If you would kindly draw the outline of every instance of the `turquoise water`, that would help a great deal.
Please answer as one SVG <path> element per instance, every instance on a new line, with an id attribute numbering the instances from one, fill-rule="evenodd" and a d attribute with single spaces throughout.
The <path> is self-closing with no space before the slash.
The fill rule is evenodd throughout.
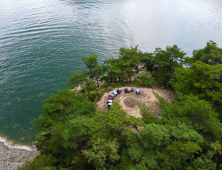
<path id="1" fill-rule="evenodd" d="M 42 114 L 42 101 L 49 97 L 51 93 L 55 93 L 60 89 L 64 89 L 68 83 L 69 76 L 75 72 L 82 72 L 85 66 L 81 58 L 84 55 L 88 56 L 94 53 L 98 54 L 100 63 L 111 56 L 118 57 L 118 51 L 120 47 L 126 47 L 138 45 L 141 50 L 147 52 L 153 52 L 156 47 L 164 48 L 168 45 L 172 45 L 176 44 L 191 57 L 193 50 L 205 47 L 207 41 L 212 40 L 218 43 L 221 48 L 222 44 L 222 0 L 161 0 L 95 0 L 93 1 L 85 0 L 2 0 L 0 2 L 0 120 L 0 135 L 4 135 L 18 143 L 31 143 L 27 136 L 34 135 L 35 132 L 30 130 L 31 126 L 28 122 Z M 19 140 L 22 137 L 26 137 L 24 141 Z"/>

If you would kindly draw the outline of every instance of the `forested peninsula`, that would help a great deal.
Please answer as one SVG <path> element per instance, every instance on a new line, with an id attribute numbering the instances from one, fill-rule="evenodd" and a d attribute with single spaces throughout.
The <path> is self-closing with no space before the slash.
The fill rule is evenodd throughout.
<path id="1" fill-rule="evenodd" d="M 105 60 L 103 64 L 98 63 L 98 58 L 96 54 L 82 57 L 87 69 L 82 72 L 71 75 L 67 89 L 59 91 L 43 102 L 43 114 L 37 119 L 32 120 L 33 129 L 37 130 L 37 134 L 31 138 L 40 154 L 31 162 L 27 162 L 20 170 L 118 170 L 214 170 L 222 169 L 222 74 L 222 50 L 214 41 L 209 41 L 203 49 L 193 50 L 193 56 L 186 57 L 186 53 L 181 50 L 177 45 L 169 46 L 164 49 L 156 48 L 153 53 L 143 52 L 136 47 L 120 48 L 118 57 Z M 157 87 L 173 90 L 176 94 L 176 98 L 171 102 L 153 92 L 157 99 L 156 104 L 161 112 L 158 116 L 153 114 L 152 109 L 145 104 L 140 105 L 140 117 L 128 115 L 118 102 L 114 102 L 110 110 L 98 108 L 96 104 L 102 97 L 105 92 L 110 92 L 114 89 L 123 87 L 153 88 Z"/>

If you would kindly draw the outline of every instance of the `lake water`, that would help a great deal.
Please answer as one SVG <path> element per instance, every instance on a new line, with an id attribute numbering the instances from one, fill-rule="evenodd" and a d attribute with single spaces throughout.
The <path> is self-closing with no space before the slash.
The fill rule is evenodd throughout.
<path id="1" fill-rule="evenodd" d="M 203 48 L 209 40 L 214 40 L 221 48 L 222 44 L 222 0 L 103 0 L 0 0 L 0 136 L 6 136 L 10 139 L 23 143 L 31 143 L 27 137 L 36 133 L 30 130 L 31 126 L 28 122 L 37 117 L 42 113 L 42 101 L 49 97 L 51 93 L 55 93 L 59 90 L 66 88 L 70 75 L 76 72 L 82 72 L 85 66 L 81 58 L 83 55 L 88 56 L 94 53 L 98 54 L 100 64 L 111 56 L 118 57 L 119 47 L 127 47 L 139 45 L 139 49 L 145 52 L 153 52 L 156 47 L 164 48 L 168 45 L 172 45 L 177 44 L 188 56 L 192 56 L 192 50 Z M 22 136 L 26 140 L 20 140 Z"/>

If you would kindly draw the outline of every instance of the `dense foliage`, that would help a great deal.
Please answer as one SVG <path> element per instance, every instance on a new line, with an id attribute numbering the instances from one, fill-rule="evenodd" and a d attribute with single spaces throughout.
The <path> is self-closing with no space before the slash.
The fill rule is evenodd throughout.
<path id="1" fill-rule="evenodd" d="M 193 51 L 193 57 L 184 57 L 186 54 L 175 45 L 171 47 L 169 46 L 164 50 L 157 48 L 154 53 L 144 53 L 138 50 L 138 46 L 129 48 L 120 48 L 120 56 L 117 58 L 112 58 L 104 61 L 104 65 L 98 63 L 96 54 L 82 58 L 85 63 L 88 70 L 81 73 L 76 73 L 70 77 L 70 80 L 68 85 L 69 89 L 59 91 L 57 95 L 52 95 L 49 99 L 45 100 L 43 107 L 43 114 L 39 118 L 32 121 L 34 129 L 37 129 L 37 134 L 32 138 L 35 142 L 36 147 L 41 153 L 32 162 L 28 162 L 21 170 L 26 170 L 40 169 L 49 170 L 72 170 L 76 169 L 81 170 L 171 170 L 218 170 L 222 169 L 222 115 L 221 111 L 222 101 L 222 49 L 218 47 L 215 42 L 210 41 L 205 48 Z M 128 116 L 118 103 L 114 102 L 110 111 L 96 110 L 95 102 L 97 102 L 105 91 L 110 91 L 114 87 L 122 86 L 125 83 L 130 82 L 134 79 L 134 85 L 147 87 L 151 87 L 155 84 L 165 88 L 173 88 L 177 93 L 177 98 L 171 103 L 154 93 L 158 100 L 157 104 L 161 110 L 161 118 L 153 116 L 150 108 L 143 104 L 140 111 L 142 118 L 137 118 L 132 116 Z M 81 91 L 71 91 L 70 89 L 76 88 L 81 83 Z M 99 87 L 99 80 L 104 81 L 102 86 Z M 94 81 L 89 78 L 95 78 Z"/>

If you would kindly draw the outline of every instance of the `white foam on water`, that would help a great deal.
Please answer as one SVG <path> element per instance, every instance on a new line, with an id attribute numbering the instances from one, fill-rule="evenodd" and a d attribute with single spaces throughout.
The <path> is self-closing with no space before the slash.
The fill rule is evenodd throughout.
<path id="1" fill-rule="evenodd" d="M 15 148 L 16 149 L 20 149 L 30 151 L 34 150 L 30 147 L 25 145 L 19 145 L 17 144 L 13 145 L 13 143 L 9 141 L 2 137 L 0 137 L 0 142 L 3 142 L 5 146 L 9 147 L 9 149 Z"/>

